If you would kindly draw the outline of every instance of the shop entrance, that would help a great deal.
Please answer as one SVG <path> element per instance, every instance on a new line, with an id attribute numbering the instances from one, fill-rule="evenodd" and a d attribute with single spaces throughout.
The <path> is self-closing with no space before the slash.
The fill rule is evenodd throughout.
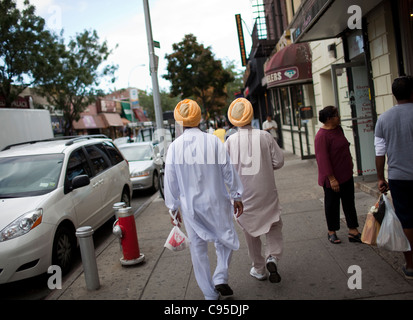
<path id="1" fill-rule="evenodd" d="M 343 129 L 346 136 L 350 143 L 350 148 L 353 158 L 356 159 L 355 167 L 357 175 L 367 175 L 376 174 L 374 140 L 374 125 L 371 95 L 371 90 L 369 84 L 367 68 L 364 61 L 353 62 L 333 65 L 331 69 L 335 101 L 340 113 Z"/>

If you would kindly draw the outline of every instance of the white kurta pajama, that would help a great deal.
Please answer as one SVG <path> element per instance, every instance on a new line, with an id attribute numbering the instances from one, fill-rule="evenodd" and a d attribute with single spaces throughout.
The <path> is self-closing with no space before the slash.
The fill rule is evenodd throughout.
<path id="1" fill-rule="evenodd" d="M 282 233 L 281 208 L 278 196 L 274 175 L 274 170 L 281 168 L 284 164 L 284 156 L 283 152 L 275 141 L 271 134 L 265 131 L 254 129 L 249 125 L 248 126 L 240 127 L 238 132 L 230 136 L 225 144 L 233 164 L 236 168 L 239 175 L 244 186 L 243 198 L 244 212 L 237 220 L 239 224 L 242 228 L 246 237 L 250 257 L 257 272 L 263 274 L 265 271 L 265 260 L 261 253 L 261 244 L 260 235 L 267 235 L 266 257 L 271 256 L 278 259 L 281 257 L 283 249 Z"/>
<path id="2" fill-rule="evenodd" d="M 165 203 L 168 208 L 174 211 L 180 208 L 187 233 L 191 243 L 190 247 L 192 261 L 197 282 L 206 299 L 217 299 L 218 295 L 214 285 L 228 283 L 228 267 L 231 257 L 232 251 L 239 249 L 239 240 L 234 226 L 233 217 L 234 210 L 230 199 L 240 200 L 243 190 L 239 176 L 231 164 L 223 143 L 215 136 L 204 133 L 197 128 L 187 128 L 184 133 L 171 144 L 168 150 L 165 168 L 165 179 L 164 183 L 165 195 Z M 214 242 L 217 253 L 217 267 L 212 278 L 207 250 L 207 242 Z"/>

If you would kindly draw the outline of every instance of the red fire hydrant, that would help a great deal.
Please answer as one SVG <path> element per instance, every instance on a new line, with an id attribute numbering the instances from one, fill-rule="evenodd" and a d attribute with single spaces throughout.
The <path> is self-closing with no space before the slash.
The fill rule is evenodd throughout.
<path id="1" fill-rule="evenodd" d="M 140 253 L 135 221 L 135 219 L 130 207 L 123 207 L 117 209 L 117 214 L 118 218 L 113 227 L 113 234 L 120 238 L 123 256 L 120 260 L 121 264 L 126 266 L 133 265 L 143 262 L 145 257 L 144 255 Z"/>

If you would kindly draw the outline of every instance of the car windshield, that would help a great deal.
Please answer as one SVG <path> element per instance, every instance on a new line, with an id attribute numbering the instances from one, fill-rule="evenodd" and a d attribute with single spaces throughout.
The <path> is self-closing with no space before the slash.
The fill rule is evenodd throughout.
<path id="1" fill-rule="evenodd" d="M 24 156 L 0 158 L 0 198 L 10 198 L 34 196 L 42 195 L 50 192 L 56 188 L 58 183 L 64 156 L 63 154 L 53 154 L 49 155 Z"/>
<path id="2" fill-rule="evenodd" d="M 126 159 L 126 160 L 130 162 L 135 161 L 143 161 L 152 160 L 152 150 L 151 146 L 147 145 L 129 145 L 126 147 L 121 147 L 119 148 L 122 153 Z"/>

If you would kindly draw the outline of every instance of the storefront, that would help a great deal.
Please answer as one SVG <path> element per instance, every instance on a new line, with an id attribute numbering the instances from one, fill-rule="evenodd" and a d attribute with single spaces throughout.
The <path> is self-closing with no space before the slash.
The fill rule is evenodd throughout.
<path id="1" fill-rule="evenodd" d="M 391 85 L 394 79 L 405 71 L 412 64 L 406 49 L 410 45 L 413 37 L 405 38 L 411 30 L 412 19 L 410 15 L 412 0 L 393 1 L 385 0 L 355 1 L 351 2 L 334 0 L 308 0 L 303 3 L 290 25 L 295 44 L 309 42 L 313 56 L 313 82 L 316 108 L 315 114 L 326 105 L 336 105 L 339 109 L 345 134 L 350 143 L 350 148 L 355 164 L 355 175 L 375 175 L 374 129 L 377 117 L 395 104 L 391 89 Z M 399 18 L 404 6 L 405 13 L 403 19 Z M 404 35 L 404 45 L 400 35 Z M 316 130 L 321 126 L 318 122 Z M 405 27 L 409 22 L 411 27 Z"/>
<path id="2" fill-rule="evenodd" d="M 296 154 L 301 154 L 302 159 L 314 157 L 314 115 L 312 111 L 314 104 L 314 97 L 312 83 L 312 56 L 310 46 L 306 43 L 301 44 L 291 44 L 283 48 L 274 54 L 266 63 L 264 67 L 266 84 L 270 95 L 272 108 L 274 112 L 273 116 L 278 124 L 278 133 L 280 144 L 285 150 L 291 151 Z"/>

